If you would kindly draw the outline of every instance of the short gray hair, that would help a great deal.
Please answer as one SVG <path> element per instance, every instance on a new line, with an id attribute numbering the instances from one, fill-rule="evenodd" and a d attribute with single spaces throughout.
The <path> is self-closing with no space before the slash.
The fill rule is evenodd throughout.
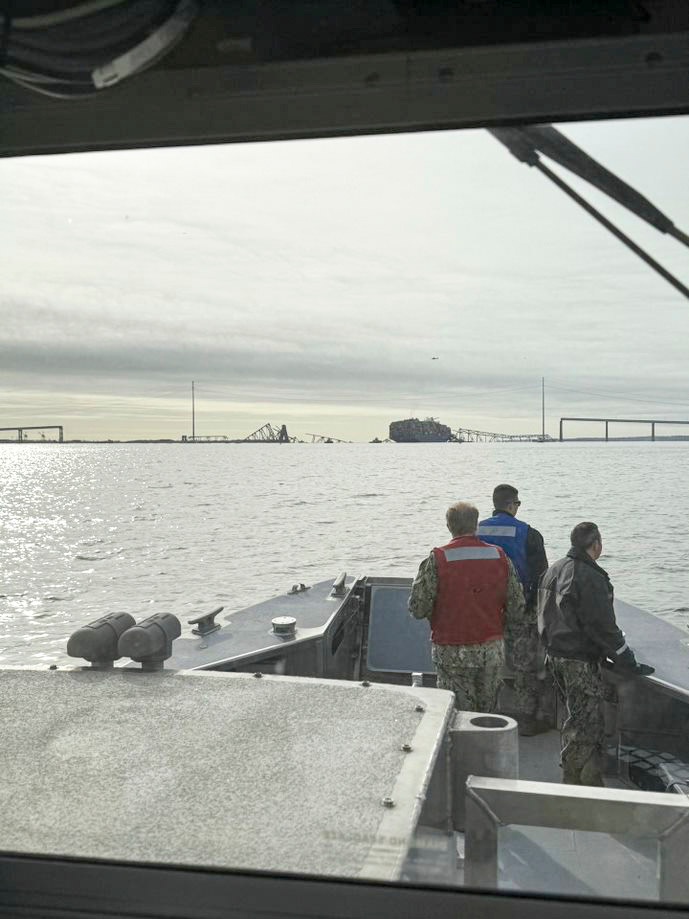
<path id="1" fill-rule="evenodd" d="M 475 533 L 478 525 L 478 512 L 477 508 L 466 502 L 457 502 L 448 508 L 446 515 L 446 521 L 448 528 L 453 536 L 467 535 Z"/>

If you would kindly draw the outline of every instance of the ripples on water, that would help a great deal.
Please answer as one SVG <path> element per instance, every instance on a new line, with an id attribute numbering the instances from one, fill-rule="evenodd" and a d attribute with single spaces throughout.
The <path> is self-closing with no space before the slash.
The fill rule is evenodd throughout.
<path id="1" fill-rule="evenodd" d="M 38 664 L 64 659 L 65 638 L 75 627 L 109 612 L 126 611 L 138 618 L 165 610 L 185 619 L 222 603 L 228 613 L 288 589 L 295 581 L 313 582 L 333 577 L 340 571 L 411 576 L 430 547 L 445 542 L 444 511 L 451 502 L 464 498 L 477 504 L 482 515 L 490 514 L 492 487 L 505 480 L 520 488 L 521 517 L 542 531 L 551 561 L 567 552 L 569 529 L 581 519 L 598 521 L 604 538 L 603 566 L 609 570 L 619 596 L 683 627 L 689 622 L 689 546 L 685 534 L 689 497 L 683 476 L 689 443 L 568 443 L 564 444 L 308 445 L 0 445 L 1 496 L 0 503 L 0 661 L 5 664 Z"/>

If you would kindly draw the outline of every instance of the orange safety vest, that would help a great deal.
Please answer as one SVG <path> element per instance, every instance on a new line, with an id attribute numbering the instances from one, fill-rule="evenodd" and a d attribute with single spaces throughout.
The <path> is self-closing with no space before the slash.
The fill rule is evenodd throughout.
<path id="1" fill-rule="evenodd" d="M 509 570 L 506 555 L 501 548 L 485 543 L 473 535 L 454 538 L 449 544 L 433 550 L 438 576 L 438 589 L 431 621 L 432 642 L 444 645 L 468 645 L 481 644 L 502 637 Z"/>

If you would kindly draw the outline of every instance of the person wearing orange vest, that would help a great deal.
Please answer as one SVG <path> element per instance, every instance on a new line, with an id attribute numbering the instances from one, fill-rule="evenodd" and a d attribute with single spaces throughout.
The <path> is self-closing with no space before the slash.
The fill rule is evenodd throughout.
<path id="1" fill-rule="evenodd" d="M 460 502 L 451 506 L 446 513 L 446 522 L 453 538 L 448 544 L 434 549 L 421 564 L 412 586 L 409 602 L 409 611 L 416 619 L 429 618 L 431 627 L 432 657 L 436 667 L 438 688 L 454 690 L 457 708 L 466 711 L 491 712 L 496 710 L 503 660 L 503 639 L 506 617 L 508 623 L 520 619 L 524 612 L 524 595 L 517 573 L 504 551 L 477 538 L 478 510 L 468 503 Z"/>

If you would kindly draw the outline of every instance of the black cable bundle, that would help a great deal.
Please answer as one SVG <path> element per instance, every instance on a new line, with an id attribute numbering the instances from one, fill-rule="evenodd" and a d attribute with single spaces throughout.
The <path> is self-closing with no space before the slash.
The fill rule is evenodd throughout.
<path id="1" fill-rule="evenodd" d="M 13 17 L 9 8 L 2 16 L 2 38 L 0 42 L 0 74 L 16 83 L 39 93 L 60 98 L 81 97 L 91 95 L 151 66 L 171 50 L 183 36 L 199 11 L 197 0 L 89 0 L 67 9 L 30 17 Z"/>

